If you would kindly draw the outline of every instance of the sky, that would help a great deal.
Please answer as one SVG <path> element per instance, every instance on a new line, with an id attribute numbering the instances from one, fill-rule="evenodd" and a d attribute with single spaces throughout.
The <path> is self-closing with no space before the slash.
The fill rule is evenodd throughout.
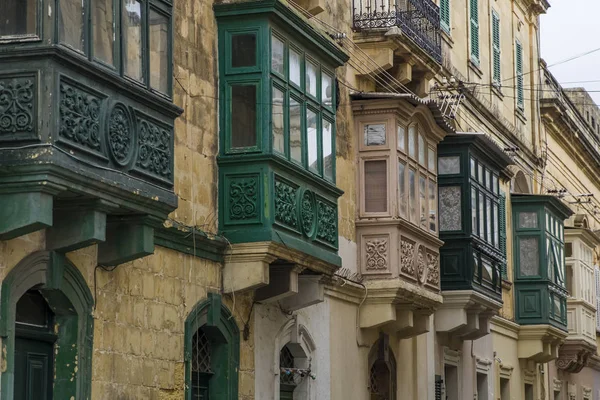
<path id="1" fill-rule="evenodd" d="M 598 17 L 600 13 L 600 0 L 549 0 L 551 6 L 546 15 L 541 16 L 541 56 L 548 64 L 552 73 L 563 87 L 583 87 L 590 91 L 596 90 L 598 93 L 590 93 L 595 103 L 600 105 L 600 50 L 596 52 L 556 66 L 552 67 L 553 64 L 595 49 L 600 48 L 600 21 Z M 595 79 L 599 82 L 570 83 L 568 82 L 591 81 Z"/>

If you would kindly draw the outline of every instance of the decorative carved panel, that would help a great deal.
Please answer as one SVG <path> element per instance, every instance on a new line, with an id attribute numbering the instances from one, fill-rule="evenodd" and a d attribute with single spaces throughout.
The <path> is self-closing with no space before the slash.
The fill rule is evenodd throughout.
<path id="1" fill-rule="evenodd" d="M 388 270 L 388 238 L 386 237 L 384 238 L 375 238 L 369 239 L 365 241 L 365 245 L 366 263 L 365 268 L 367 271 Z"/>
<path id="2" fill-rule="evenodd" d="M 448 186 L 444 187 L 439 187 L 439 208 L 440 222 L 439 220 L 440 231 L 459 231 L 462 229 L 461 190 L 460 186 Z"/>
<path id="3" fill-rule="evenodd" d="M 328 244 L 335 246 L 337 245 L 337 205 L 318 199 L 317 200 L 318 218 L 317 239 L 325 242 Z"/>
<path id="4" fill-rule="evenodd" d="M 228 213 L 230 221 L 250 222 L 257 219 L 259 215 L 258 202 L 259 179 L 258 176 L 248 176 L 246 177 L 230 177 L 228 185 Z"/>
<path id="5" fill-rule="evenodd" d="M 36 136 L 35 127 L 37 119 L 37 79 L 35 75 L 14 75 L 12 76 L 0 76 L 0 140 L 9 140 L 24 138 L 32 138 Z"/>
<path id="6" fill-rule="evenodd" d="M 134 149 L 136 146 L 136 139 L 133 125 L 133 121 L 129 111 L 125 105 L 121 103 L 117 103 L 113 107 L 108 117 L 106 125 L 106 134 L 107 146 L 114 161 L 121 166 L 127 165 L 133 155 Z"/>
<path id="7" fill-rule="evenodd" d="M 434 286 L 439 287 L 440 279 L 439 255 L 431 252 L 427 252 L 427 262 L 428 270 L 427 283 Z"/>
<path id="8" fill-rule="evenodd" d="M 309 190 L 305 190 L 302 196 L 300 208 L 300 220 L 302 228 L 303 233 L 307 236 L 311 237 L 314 231 L 316 222 L 316 208 L 315 197 L 313 192 Z"/>
<path id="9" fill-rule="evenodd" d="M 420 245 L 417 254 L 417 274 L 419 282 L 423 284 L 426 280 L 427 276 L 427 262 L 426 258 L 425 247 L 422 245 Z"/>
<path id="10" fill-rule="evenodd" d="M 415 277 L 415 243 L 404 238 L 401 239 L 400 260 L 400 268 L 401 272 L 412 277 Z"/>
<path id="11" fill-rule="evenodd" d="M 280 180 L 276 178 L 275 183 L 275 221 L 296 230 L 298 229 L 298 213 L 297 200 L 298 187 Z"/>
<path id="12" fill-rule="evenodd" d="M 172 153 L 173 145 L 172 141 L 173 135 L 173 128 L 169 126 L 164 125 L 141 113 L 137 113 L 136 118 L 138 146 L 137 158 L 135 164 L 134 169 L 143 175 L 168 182 L 173 182 L 173 158 Z"/>

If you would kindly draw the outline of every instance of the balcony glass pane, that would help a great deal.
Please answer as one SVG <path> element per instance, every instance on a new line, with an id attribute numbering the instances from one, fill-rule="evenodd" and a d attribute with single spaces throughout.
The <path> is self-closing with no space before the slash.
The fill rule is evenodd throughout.
<path id="1" fill-rule="evenodd" d="M 273 140 L 273 151 L 284 154 L 285 150 L 284 129 L 284 93 L 280 90 L 274 87 L 272 88 L 272 118 L 271 125 Z"/>
<path id="2" fill-rule="evenodd" d="M 435 151 L 433 148 L 429 147 L 428 150 L 428 170 L 431 172 L 435 173 L 435 166 L 436 162 Z"/>
<path id="3" fill-rule="evenodd" d="M 399 215 L 404 218 L 406 217 L 406 206 L 408 202 L 406 195 L 406 191 L 405 182 L 406 184 L 405 172 L 406 168 L 404 163 L 399 162 L 398 167 L 398 201 Z"/>
<path id="4" fill-rule="evenodd" d="M 168 92 L 169 63 L 168 46 L 168 41 L 169 21 L 168 17 L 150 9 L 149 16 L 149 35 L 150 57 L 150 86 L 154 89 L 164 93 Z"/>
<path id="5" fill-rule="evenodd" d="M 378 160 L 374 161 L 365 161 L 364 165 L 365 195 L 365 212 L 383 212 L 387 211 L 387 164 L 385 160 Z"/>
<path id="6" fill-rule="evenodd" d="M 410 221 L 416 223 L 417 221 L 417 201 L 416 174 L 415 169 L 409 168 L 408 180 L 409 186 L 409 201 Z"/>
<path id="7" fill-rule="evenodd" d="M 386 128 L 385 124 L 368 124 L 364 126 L 364 142 L 365 146 L 377 146 L 386 144 Z"/>
<path id="8" fill-rule="evenodd" d="M 292 49 L 289 49 L 289 77 L 290 81 L 300 87 L 301 85 L 301 55 L 297 52 Z"/>
<path id="9" fill-rule="evenodd" d="M 493 193 L 496 195 L 498 195 L 499 189 L 498 181 L 498 177 L 495 175 L 493 175 Z"/>
<path id="10" fill-rule="evenodd" d="M 398 142 L 397 144 L 397 148 L 404 153 L 406 152 L 406 130 L 404 126 L 398 125 L 397 130 L 397 138 Z"/>
<path id="11" fill-rule="evenodd" d="M 460 174 L 460 156 L 447 156 L 441 157 L 441 155 L 438 159 L 438 175 L 443 175 Z"/>
<path id="12" fill-rule="evenodd" d="M 471 177 L 475 178 L 476 176 L 476 163 L 475 159 L 471 158 L 470 159 L 470 173 Z"/>
<path id="13" fill-rule="evenodd" d="M 271 37 L 271 67 L 272 71 L 283 75 L 285 74 L 284 63 L 284 42 L 275 36 L 273 34 Z"/>
<path id="14" fill-rule="evenodd" d="M 482 274 L 482 279 L 483 279 L 489 282 L 493 282 L 493 268 L 491 264 L 487 261 L 483 261 L 482 264 L 482 270 L 481 268 Z"/>
<path id="15" fill-rule="evenodd" d="M 436 184 L 433 180 L 429 180 L 429 227 L 430 231 L 435 232 L 437 223 L 437 201 L 436 196 L 437 192 L 436 188 Z"/>
<path id="16" fill-rule="evenodd" d="M 486 200 L 486 239 L 488 243 L 492 243 L 492 217 L 491 202 L 489 197 L 487 197 Z"/>
<path id="17" fill-rule="evenodd" d="M 256 97 L 257 87 L 254 85 L 232 85 L 231 88 L 231 136 L 231 148 L 237 148 L 252 147 L 257 145 L 256 122 Z"/>
<path id="18" fill-rule="evenodd" d="M 332 139 L 332 123 L 324 118 L 322 121 L 323 131 L 322 129 L 323 141 L 323 173 L 325 178 L 329 180 L 333 180 L 333 171 L 334 157 L 332 149 L 333 144 Z"/>
<path id="19" fill-rule="evenodd" d="M 493 203 L 493 226 L 494 238 L 493 243 L 496 248 L 500 249 L 499 238 L 499 214 L 498 205 L 495 203 Z"/>
<path id="20" fill-rule="evenodd" d="M 38 0 L 2 0 L 0 3 L 0 36 L 23 35 L 31 35 L 36 34 L 37 12 L 38 4 Z"/>
<path id="21" fill-rule="evenodd" d="M 302 116 L 300 103 L 293 98 L 290 98 L 289 112 L 290 138 L 289 137 L 290 155 L 291 159 L 301 164 L 302 162 Z"/>
<path id="22" fill-rule="evenodd" d="M 478 180 L 481 185 L 485 185 L 484 178 L 484 169 L 483 165 L 479 164 L 478 165 Z"/>
<path id="23" fill-rule="evenodd" d="M 537 212 L 519 212 L 518 219 L 518 226 L 519 228 L 530 229 L 537 229 L 538 227 L 538 216 Z"/>
<path id="24" fill-rule="evenodd" d="M 307 122 L 306 120 L 307 128 L 308 158 L 308 165 L 310 169 L 316 172 L 318 171 L 318 148 L 317 125 L 317 114 L 311 110 L 307 110 Z"/>
<path id="25" fill-rule="evenodd" d="M 114 13 L 113 6 L 113 0 L 96 0 L 91 3 L 93 23 L 93 51 L 94 57 L 108 64 L 112 65 L 114 62 L 113 56 L 114 52 L 114 24 L 113 17 Z"/>
<path id="26" fill-rule="evenodd" d="M 426 159 L 425 161 L 426 153 L 426 149 L 425 142 L 423 137 L 420 133 L 418 137 L 419 155 L 419 163 L 424 167 L 426 167 Z"/>
<path id="27" fill-rule="evenodd" d="M 231 64 L 232 68 L 252 67 L 256 65 L 256 34 L 252 33 L 245 33 L 243 34 L 235 34 L 231 35 Z"/>
<path id="28" fill-rule="evenodd" d="M 332 107 L 333 95 L 334 88 L 333 85 L 333 81 L 331 77 L 323 72 L 322 76 L 321 89 L 322 95 L 321 100 L 324 106 L 328 107 Z"/>
<path id="29" fill-rule="evenodd" d="M 474 270 L 473 271 L 473 275 L 475 279 L 478 279 L 479 275 L 479 260 L 478 255 L 474 253 L 473 256 L 473 266 Z"/>
<path id="30" fill-rule="evenodd" d="M 408 141 L 409 155 L 412 159 L 416 157 L 416 128 L 414 125 L 409 127 L 408 132 Z"/>
<path id="31" fill-rule="evenodd" d="M 472 233 L 476 235 L 478 235 L 477 211 L 477 192 L 475 188 L 471 188 L 471 221 Z"/>
<path id="32" fill-rule="evenodd" d="M 80 0 L 59 0 L 59 12 L 58 16 L 59 22 L 59 41 L 77 50 L 83 51 L 84 47 L 84 24 L 85 18 L 83 2 Z M 132 13 L 141 12 L 139 2 L 135 1 L 129 6 L 129 0 L 125 3 L 126 7 L 132 7 Z"/>
<path id="33" fill-rule="evenodd" d="M 492 191 L 492 184 L 490 170 L 486 169 L 485 172 L 485 185 L 488 190 Z"/>
<path id="34" fill-rule="evenodd" d="M 427 179 L 421 175 L 419 178 L 419 188 L 420 210 L 420 225 L 425 228 L 427 227 L 428 209 L 427 199 L 426 195 L 427 183 Z"/>
<path id="35" fill-rule="evenodd" d="M 305 84 L 307 93 L 313 96 L 313 97 L 317 97 L 317 67 L 310 62 L 306 62 L 306 80 Z"/>
<path id="36" fill-rule="evenodd" d="M 522 276 L 540 276 L 539 255 L 539 237 L 521 237 L 518 239 L 519 245 L 519 252 L 520 274 Z"/>
<path id="37" fill-rule="evenodd" d="M 443 187 L 439 187 L 439 219 L 440 231 L 460 231 L 462 227 L 461 198 L 461 190 L 460 186 L 445 186 Z"/>
<path id="38" fill-rule="evenodd" d="M 139 81 L 143 81 L 142 45 L 142 9 L 139 1 L 131 0 L 124 1 L 122 36 L 124 52 L 124 57 L 123 61 L 124 69 L 124 73 L 128 76 Z"/>
<path id="39" fill-rule="evenodd" d="M 485 241 L 485 214 L 484 209 L 485 197 L 482 192 L 479 192 L 478 195 L 478 216 L 479 230 L 478 228 L 480 238 L 484 239 Z"/>
<path id="40" fill-rule="evenodd" d="M 554 314 L 556 318 L 561 319 L 562 317 L 562 305 L 561 298 L 555 295 L 554 296 Z"/>

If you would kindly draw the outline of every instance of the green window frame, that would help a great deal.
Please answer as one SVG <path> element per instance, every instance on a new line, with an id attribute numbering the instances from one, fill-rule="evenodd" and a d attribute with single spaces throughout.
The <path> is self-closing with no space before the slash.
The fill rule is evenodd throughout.
<path id="1" fill-rule="evenodd" d="M 238 376 L 240 353 L 239 329 L 231 313 L 223 303 L 220 295 L 215 293 L 209 293 L 206 300 L 198 303 L 186 318 L 184 338 L 185 384 L 185 400 L 201 399 L 238 400 Z M 194 364 L 200 350 L 193 341 L 199 340 L 197 335 L 201 336 L 203 343 L 208 346 L 208 360 L 199 362 L 206 367 L 198 371 Z"/>
<path id="2" fill-rule="evenodd" d="M 84 56 L 90 61 L 99 66 L 118 75 L 130 83 L 140 86 L 156 94 L 170 98 L 172 94 L 173 31 L 172 2 L 160 0 L 82 0 L 58 0 L 55 16 L 57 43 Z"/>
<path id="3" fill-rule="evenodd" d="M 270 147 L 273 153 L 290 161 L 299 163 L 305 169 L 331 182 L 335 182 L 335 117 L 336 86 L 334 70 L 321 63 L 308 51 L 275 29 L 271 29 L 269 41 L 271 60 L 270 76 L 271 94 L 276 90 L 283 92 L 283 129 L 275 131 L 275 118 L 278 118 L 273 110 L 275 103 L 272 103 L 270 128 L 271 132 Z M 294 118 L 290 112 L 290 106 L 294 100 L 300 105 L 301 153 L 301 162 L 292 154 L 291 125 Z M 278 47 L 282 43 L 283 58 L 281 63 L 275 63 L 275 43 Z M 281 142 L 280 134 L 283 133 L 284 152 L 277 149 L 275 143 Z M 292 66 L 292 60 L 298 60 L 297 68 Z M 300 79 L 296 78 L 298 68 Z"/>
<path id="4" fill-rule="evenodd" d="M 499 221 L 502 220 L 499 213 L 500 207 L 499 179 L 498 174 L 487 165 L 483 163 L 478 159 L 471 156 L 470 158 L 471 178 L 470 182 L 471 201 L 472 203 L 474 196 L 477 200 L 476 207 L 472 204 L 470 206 L 471 211 L 476 213 L 476 217 L 471 214 L 471 233 L 493 248 L 500 250 L 500 238 Z"/>
<path id="5" fill-rule="evenodd" d="M 498 13 L 494 10 L 492 10 L 492 65 L 493 75 L 492 79 L 494 84 L 500 87 L 501 83 L 501 57 L 500 34 L 500 18 Z"/>
<path id="6" fill-rule="evenodd" d="M 500 251 L 506 260 L 507 260 L 506 238 L 507 238 L 506 231 L 506 195 L 504 191 L 500 191 L 499 202 L 499 247 Z M 501 274 L 503 279 L 508 280 L 508 265 L 506 261 L 501 265 Z"/>
<path id="7" fill-rule="evenodd" d="M 6 367 L 0 377 L 1 387 L 0 400 L 13 400 L 15 393 L 15 371 L 16 307 L 17 303 L 28 290 L 35 289 L 42 293 L 54 315 L 56 330 L 54 358 L 52 362 L 55 366 L 52 387 L 52 398 L 57 399 L 89 399 L 91 395 L 93 336 L 94 320 L 92 316 L 94 301 L 90 290 L 85 280 L 77 268 L 67 260 L 63 253 L 40 251 L 29 255 L 16 265 L 7 275 L 2 282 L 0 300 L 0 336 L 2 340 L 4 354 L 3 361 Z"/>
<path id="8" fill-rule="evenodd" d="M 521 42 L 518 40 L 516 40 L 515 45 L 515 65 L 516 87 L 517 107 L 520 111 L 524 109 L 524 88 L 523 65 L 523 50 Z"/>
<path id="9" fill-rule="evenodd" d="M 479 33 L 479 19 L 478 4 L 478 0 L 470 0 L 469 14 L 470 24 L 470 56 L 471 60 L 474 64 L 479 65 L 480 61 Z"/>
<path id="10" fill-rule="evenodd" d="M 451 33 L 450 24 L 451 17 L 450 16 L 450 1 L 452 0 L 440 0 L 440 10 L 441 26 L 444 31 L 449 34 Z"/>

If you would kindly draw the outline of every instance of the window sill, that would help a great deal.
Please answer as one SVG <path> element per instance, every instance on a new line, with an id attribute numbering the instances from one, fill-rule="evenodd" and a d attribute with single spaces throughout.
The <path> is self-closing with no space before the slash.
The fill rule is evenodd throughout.
<path id="1" fill-rule="evenodd" d="M 8 35 L 0 37 L 0 44 L 9 44 L 13 43 L 15 44 L 24 43 L 39 42 L 43 40 L 39 35 L 35 34 L 27 34 L 25 35 Z"/>
<path id="2" fill-rule="evenodd" d="M 511 290 L 513 285 L 513 283 L 507 280 L 503 279 L 501 284 L 503 289 L 507 290 Z"/>
<path id="3" fill-rule="evenodd" d="M 495 83 L 492 83 L 491 86 L 491 92 L 495 95 L 501 100 L 505 99 L 504 98 L 504 96 L 501 90 L 501 86 Z"/>
<path id="4" fill-rule="evenodd" d="M 453 40 L 450 32 L 445 30 L 446 29 L 442 28 L 440 29 L 442 40 L 450 47 L 448 48 L 453 48 L 454 42 L 454 40 Z"/>
<path id="5" fill-rule="evenodd" d="M 472 59 L 469 59 L 468 63 L 469 69 L 475 73 L 480 79 L 483 77 L 483 72 L 480 68 L 479 65 L 475 63 Z"/>
<path id="6" fill-rule="evenodd" d="M 518 107 L 516 107 L 515 111 L 515 115 L 524 125 L 527 121 L 527 119 L 523 110 Z"/>

